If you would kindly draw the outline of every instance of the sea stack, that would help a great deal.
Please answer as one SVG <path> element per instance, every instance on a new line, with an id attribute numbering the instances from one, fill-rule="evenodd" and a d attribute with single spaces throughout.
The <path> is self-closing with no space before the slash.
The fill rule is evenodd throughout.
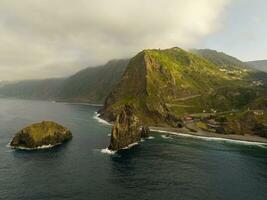
<path id="1" fill-rule="evenodd" d="M 140 141 L 142 137 L 148 137 L 149 131 L 148 127 L 143 127 L 140 131 L 140 122 L 134 113 L 134 110 L 132 106 L 126 104 L 121 111 L 117 117 L 113 127 L 112 129 L 111 142 L 109 148 L 109 149 L 113 151 L 121 149 L 126 147 L 132 144 Z"/>
<path id="2" fill-rule="evenodd" d="M 70 130 L 64 127 L 63 126 L 51 121 L 44 121 L 39 123 L 33 124 L 25 128 L 18 132 L 10 143 L 11 147 L 18 148 L 36 149 L 43 146 L 48 146 L 52 147 L 63 143 L 71 139 L 72 137 Z"/>
<path id="3" fill-rule="evenodd" d="M 141 131 L 141 137 L 144 138 L 148 138 L 150 133 L 150 130 L 148 126 L 142 126 Z"/>

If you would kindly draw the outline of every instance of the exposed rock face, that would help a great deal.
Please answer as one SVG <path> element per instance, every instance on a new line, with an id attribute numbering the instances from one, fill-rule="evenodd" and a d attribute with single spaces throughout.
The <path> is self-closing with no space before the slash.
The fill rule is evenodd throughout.
<path id="1" fill-rule="evenodd" d="M 148 126 L 143 126 L 141 129 L 141 137 L 144 138 L 148 138 L 150 133 L 150 130 Z"/>
<path id="2" fill-rule="evenodd" d="M 244 134 L 257 135 L 263 137 L 267 137 L 267 130 L 266 121 L 266 117 L 264 114 L 260 115 L 257 114 L 257 112 L 249 111 L 243 114 L 236 119 L 234 119 L 228 122 L 226 127 L 224 127 L 228 133 L 244 135 Z"/>
<path id="3" fill-rule="evenodd" d="M 143 127 L 141 132 L 140 129 L 140 123 L 138 119 L 135 115 L 133 109 L 130 105 L 125 105 L 118 116 L 117 117 L 112 130 L 111 142 L 109 148 L 111 150 L 118 150 L 127 147 L 127 146 L 136 142 L 140 141 L 142 137 L 147 137 L 148 135 L 149 129 Z"/>
<path id="4" fill-rule="evenodd" d="M 44 145 L 52 145 L 52 146 L 60 144 L 69 140 L 72 138 L 72 134 L 71 134 L 70 130 L 69 130 L 61 125 L 51 121 L 44 121 L 40 123 L 33 124 L 23 129 L 17 133 L 11 142 L 10 146 L 17 148 L 21 147 L 28 148 L 37 148 Z"/>

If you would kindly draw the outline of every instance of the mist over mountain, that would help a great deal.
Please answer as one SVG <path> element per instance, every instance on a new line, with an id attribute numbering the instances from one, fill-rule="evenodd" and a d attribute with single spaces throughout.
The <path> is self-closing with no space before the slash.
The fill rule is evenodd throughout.
<path id="1" fill-rule="evenodd" d="M 78 102 L 99 103 L 103 103 L 105 98 L 111 90 L 117 83 L 122 75 L 128 63 L 128 59 L 123 59 L 119 60 L 114 60 L 110 61 L 104 65 L 95 67 L 89 67 L 69 77 L 64 78 L 60 78 L 39 80 L 28 80 L 13 82 L 3 82 L 0 86 L 0 95 L 6 97 L 10 97 L 28 99 L 33 99 L 52 100 L 59 101 Z"/>
<path id="2" fill-rule="evenodd" d="M 228 68 L 234 68 L 232 67 L 241 68 L 245 68 L 249 66 L 244 62 L 232 56 L 228 55 L 223 52 L 219 52 L 215 50 L 209 49 L 193 49 L 190 51 L 210 61 L 216 65 L 221 67 Z"/>
<path id="3" fill-rule="evenodd" d="M 259 60 L 255 61 L 250 61 L 245 63 L 250 66 L 252 68 L 258 70 L 267 72 L 267 60 Z"/>

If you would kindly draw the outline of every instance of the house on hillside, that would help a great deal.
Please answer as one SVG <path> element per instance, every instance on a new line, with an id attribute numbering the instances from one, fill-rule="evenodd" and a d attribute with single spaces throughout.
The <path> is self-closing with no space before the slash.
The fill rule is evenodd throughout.
<path id="1" fill-rule="evenodd" d="M 255 115 L 260 116 L 264 115 L 264 111 L 262 110 L 254 110 L 253 113 Z"/>

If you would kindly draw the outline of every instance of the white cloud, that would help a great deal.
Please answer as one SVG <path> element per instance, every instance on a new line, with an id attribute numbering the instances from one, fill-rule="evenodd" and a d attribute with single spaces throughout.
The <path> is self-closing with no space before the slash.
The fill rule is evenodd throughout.
<path id="1" fill-rule="evenodd" d="M 139 51 L 145 48 L 166 48 L 174 46 L 190 47 L 195 44 L 205 36 L 217 30 L 220 25 L 220 18 L 223 11 L 229 0 L 125 0 L 22 0 L 0 0 L 0 79 L 12 79 L 41 78 L 55 76 L 62 76 L 70 74 L 87 65 L 92 65 L 105 62 L 109 59 L 132 56 Z"/>

